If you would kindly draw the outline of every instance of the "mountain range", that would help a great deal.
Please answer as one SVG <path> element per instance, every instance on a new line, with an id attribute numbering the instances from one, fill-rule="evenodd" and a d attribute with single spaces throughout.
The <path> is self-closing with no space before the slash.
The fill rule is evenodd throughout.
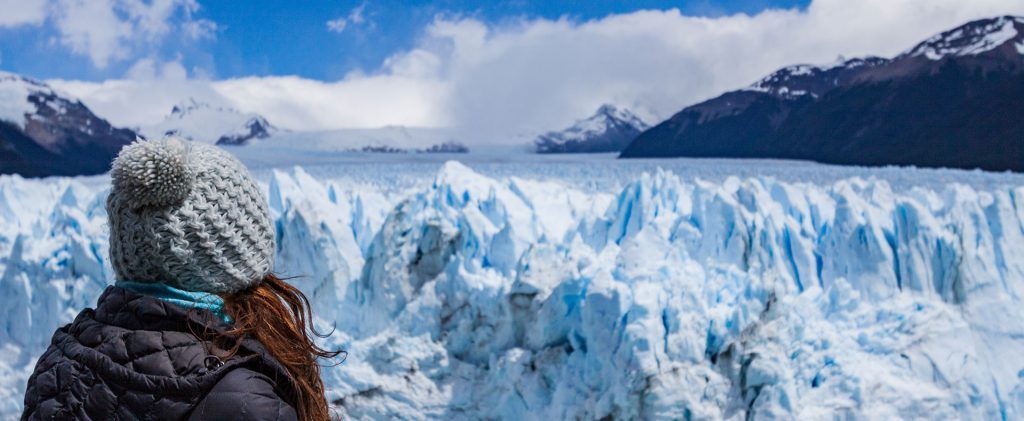
<path id="1" fill-rule="evenodd" d="M 56 91 L 46 83 L 10 73 L 0 72 L 0 174 L 18 174 L 31 177 L 57 175 L 88 175 L 104 173 L 109 170 L 111 162 L 121 148 L 140 137 L 157 138 L 169 135 L 177 135 L 194 141 L 228 145 L 246 145 L 257 139 L 264 139 L 279 131 L 260 115 L 240 112 L 228 107 L 216 106 L 190 98 L 173 107 L 171 112 L 161 123 L 137 129 L 117 128 L 95 114 L 81 102 L 64 93 Z"/>
<path id="2" fill-rule="evenodd" d="M 621 157 L 715 157 L 801 159 L 836 164 L 871 165 L 903 165 L 1024 171 L 1024 47 L 1024 17 L 1004 16 L 974 21 L 936 35 L 892 58 L 871 57 L 842 60 L 828 66 L 794 65 L 779 70 L 749 86 L 688 107 L 652 128 L 630 111 L 605 104 L 595 114 L 562 130 L 545 133 L 533 139 L 533 148 L 540 153 L 621 151 Z M 453 131 L 442 129 L 391 127 L 306 132 L 288 132 L 277 129 L 262 116 L 192 99 L 179 103 L 161 123 L 135 129 L 117 128 L 90 111 L 86 105 L 40 81 L 0 71 L 0 174 L 16 173 L 26 176 L 95 174 L 105 172 L 121 147 L 141 136 L 150 138 L 176 134 L 196 141 L 227 145 L 267 144 L 257 149 L 325 151 L 378 150 L 465 152 Z"/>
<path id="3" fill-rule="evenodd" d="M 602 106 L 590 117 L 580 120 L 564 130 L 547 132 L 537 137 L 534 141 L 535 151 L 539 153 L 580 153 L 603 152 L 620 152 L 638 135 L 650 126 L 628 110 L 606 104 Z"/>
<path id="4" fill-rule="evenodd" d="M 1005 16 L 974 21 L 934 36 L 891 59 L 874 57 L 845 60 L 830 66 L 793 65 L 777 71 L 754 84 L 686 108 L 641 134 L 622 152 L 621 157 L 711 157 L 800 159 L 837 164 L 973 168 L 1024 171 L 1024 17 Z"/>
<path id="5" fill-rule="evenodd" d="M 60 94 L 44 83 L 10 73 L 0 72 L 0 174 L 16 173 L 26 176 L 99 174 L 108 171 L 110 163 L 122 147 L 136 139 L 136 134 L 131 130 L 112 127 L 106 120 L 96 116 L 81 102 Z"/>
<path id="6" fill-rule="evenodd" d="M 268 138 L 279 130 L 259 114 L 242 112 L 230 107 L 217 105 L 190 98 L 174 106 L 168 116 L 158 124 L 141 128 L 141 132 L 148 138 L 158 138 L 169 135 L 177 135 L 194 141 L 234 146 L 245 145 L 255 140 Z"/>

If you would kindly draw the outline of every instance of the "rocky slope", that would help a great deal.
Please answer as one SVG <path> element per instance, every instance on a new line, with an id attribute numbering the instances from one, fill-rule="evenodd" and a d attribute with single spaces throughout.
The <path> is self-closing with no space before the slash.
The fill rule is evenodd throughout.
<path id="1" fill-rule="evenodd" d="M 1024 18 L 1008 16 L 975 21 L 937 35 L 891 59 L 873 57 L 849 60 L 828 67 L 792 66 L 778 71 L 747 88 L 731 92 L 687 108 L 642 134 L 622 152 L 622 157 L 662 157 L 671 156 L 805 159 L 828 163 L 864 165 L 910 165 L 932 167 L 980 168 L 990 170 L 1024 170 L 1024 91 Z"/>
<path id="2" fill-rule="evenodd" d="M 578 121 L 570 127 L 560 131 L 552 131 L 539 136 L 534 142 L 536 153 L 576 153 L 599 152 L 619 152 L 625 147 L 638 135 L 649 126 L 638 117 L 626 109 L 619 109 L 612 105 L 602 105 L 596 113 L 588 118 Z"/>
<path id="3" fill-rule="evenodd" d="M 102 173 L 109 169 L 110 163 L 121 147 L 135 140 L 137 135 L 132 130 L 115 128 L 105 120 L 96 116 L 81 102 L 58 93 L 44 83 L 10 73 L 0 72 L 0 174 L 19 174 L 24 176 L 83 175 Z"/>

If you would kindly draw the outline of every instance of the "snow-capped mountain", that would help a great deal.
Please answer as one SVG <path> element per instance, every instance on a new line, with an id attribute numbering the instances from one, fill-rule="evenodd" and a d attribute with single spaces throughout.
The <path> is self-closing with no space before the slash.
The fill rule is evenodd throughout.
<path id="1" fill-rule="evenodd" d="M 686 108 L 668 120 L 643 133 L 623 151 L 622 157 L 668 156 L 806 159 L 837 164 L 938 166 L 1020 171 L 1024 170 L 1024 116 L 1024 18 L 1005 16 L 971 22 L 930 38 L 892 59 L 873 57 L 840 61 L 828 66 L 801 65 L 786 67 L 747 87 Z"/>
<path id="2" fill-rule="evenodd" d="M 777 71 L 757 82 L 744 90 L 762 92 L 782 97 L 795 97 L 806 95 L 817 97 L 837 86 L 848 84 L 852 78 L 865 69 L 887 64 L 890 60 L 883 58 L 873 57 L 838 60 L 835 64 L 827 66 L 800 65 L 790 66 Z"/>
<path id="3" fill-rule="evenodd" d="M 919 44 L 904 54 L 908 56 L 923 56 L 931 60 L 937 61 L 949 57 L 959 57 L 983 54 L 998 49 L 1011 55 L 1024 53 L 1024 17 L 1003 16 L 998 18 L 975 21 L 955 29 L 938 34 Z"/>
<path id="4" fill-rule="evenodd" d="M 807 94 L 818 96 L 834 88 L 860 82 L 864 79 L 877 80 L 884 76 L 889 66 L 896 65 L 907 67 L 918 58 L 923 57 L 931 61 L 983 55 L 986 62 L 998 58 L 1008 59 L 1006 64 L 1018 64 L 1024 54 L 1024 17 L 1005 16 L 974 21 L 957 28 L 937 34 L 892 59 L 877 57 L 854 58 L 849 60 L 841 59 L 827 66 L 795 65 L 781 69 L 744 89 L 769 93 L 779 96 L 797 96 Z"/>
<path id="5" fill-rule="evenodd" d="M 619 152 L 640 133 L 650 126 L 628 110 L 605 104 L 600 107 L 595 114 L 585 119 L 578 121 L 570 127 L 560 131 L 548 132 L 537 137 L 534 142 L 536 151 L 540 153 L 574 153 L 597 152 Z"/>
<path id="6" fill-rule="evenodd" d="M 96 116 L 82 103 L 54 90 L 47 84 L 7 72 L 0 72 L 0 153 L 0 174 L 14 173 L 29 176 L 96 174 L 107 171 L 113 158 L 121 147 L 136 140 L 136 134 L 131 130 L 112 127 L 107 121 Z"/>
<path id="7" fill-rule="evenodd" d="M 247 113 L 225 106 L 216 105 L 190 98 L 173 107 L 170 114 L 158 124 L 141 129 L 147 138 L 157 138 L 174 134 L 194 141 L 224 145 L 245 145 L 256 139 L 266 139 L 279 131 L 263 117 L 254 113 Z"/>

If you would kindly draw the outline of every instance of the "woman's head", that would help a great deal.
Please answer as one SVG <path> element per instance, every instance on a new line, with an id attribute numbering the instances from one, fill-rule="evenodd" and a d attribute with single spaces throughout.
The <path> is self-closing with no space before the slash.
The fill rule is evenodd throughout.
<path id="1" fill-rule="evenodd" d="M 110 260 L 119 280 L 160 283 L 187 290 L 230 294 L 257 284 L 272 270 L 275 245 L 275 236 L 266 201 L 258 186 L 243 165 L 231 155 L 214 146 L 171 138 L 161 140 L 136 142 L 123 148 L 112 166 L 112 188 L 107 201 L 110 232 Z"/>
<path id="2" fill-rule="evenodd" d="M 316 345 L 309 300 L 299 290 L 271 273 L 275 248 L 275 235 L 265 198 L 249 173 L 239 161 L 217 147 L 173 139 L 140 141 L 124 147 L 112 165 L 112 188 L 107 203 L 110 231 L 110 253 L 112 265 L 119 280 L 159 283 L 186 290 L 215 293 L 224 298 L 224 312 L 234 320 L 232 328 L 221 336 L 232 354 L 239 349 L 239 337 L 247 336 L 258 340 L 288 372 L 294 387 L 294 405 L 302 420 L 327 420 L 328 411 L 317 359 L 334 357 L 339 353 L 325 350 Z"/>

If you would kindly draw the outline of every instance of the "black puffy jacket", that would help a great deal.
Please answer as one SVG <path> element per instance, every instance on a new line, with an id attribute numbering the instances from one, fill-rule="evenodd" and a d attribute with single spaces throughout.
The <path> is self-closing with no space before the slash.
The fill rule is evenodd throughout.
<path id="1" fill-rule="evenodd" d="M 206 329 L 221 332 L 228 326 L 206 310 L 188 309 L 155 298 L 108 286 L 98 301 L 97 308 L 83 310 L 72 323 L 57 330 L 49 347 L 39 359 L 27 386 L 23 420 L 80 419 L 84 420 L 133 419 L 156 420 L 199 419 L 293 420 L 298 417 L 290 403 L 294 394 L 293 384 L 284 368 L 256 340 L 244 339 L 237 354 L 223 362 L 213 354 L 224 353 L 211 342 L 193 335 Z"/>

